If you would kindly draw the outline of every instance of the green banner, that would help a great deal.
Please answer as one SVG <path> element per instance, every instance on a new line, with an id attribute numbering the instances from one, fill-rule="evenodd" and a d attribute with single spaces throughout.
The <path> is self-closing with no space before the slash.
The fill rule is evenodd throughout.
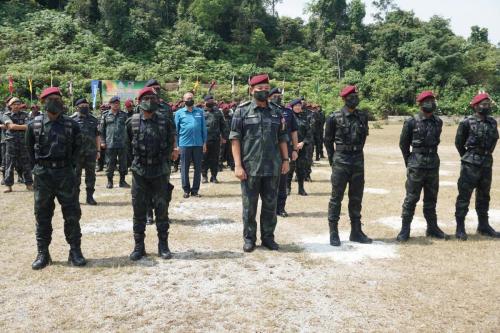
<path id="1" fill-rule="evenodd" d="M 109 80 L 102 80 L 102 94 L 103 102 L 105 103 L 109 102 L 110 98 L 114 96 L 119 96 L 122 102 L 128 99 L 132 99 L 133 101 L 137 97 L 138 91 L 145 87 L 146 81 L 131 81 Z"/>

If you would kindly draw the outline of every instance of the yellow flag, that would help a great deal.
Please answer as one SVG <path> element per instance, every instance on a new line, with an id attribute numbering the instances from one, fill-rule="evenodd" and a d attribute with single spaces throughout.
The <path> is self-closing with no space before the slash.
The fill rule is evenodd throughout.
<path id="1" fill-rule="evenodd" d="M 29 88 L 31 95 L 33 93 L 32 84 L 32 78 L 30 78 L 28 80 L 29 84 Z"/>
<path id="2" fill-rule="evenodd" d="M 193 87 L 193 91 L 194 91 L 196 92 L 199 87 L 200 83 L 198 80 L 197 80 L 194 85 Z"/>

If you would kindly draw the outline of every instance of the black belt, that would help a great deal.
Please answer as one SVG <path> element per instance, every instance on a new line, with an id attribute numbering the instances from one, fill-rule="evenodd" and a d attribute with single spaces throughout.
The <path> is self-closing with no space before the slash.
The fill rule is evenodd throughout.
<path id="1" fill-rule="evenodd" d="M 345 145 L 337 144 L 336 146 L 336 150 L 340 152 L 355 152 L 362 151 L 363 149 L 363 145 Z"/>
<path id="2" fill-rule="evenodd" d="M 161 159 L 157 158 L 139 157 L 137 157 L 136 160 L 139 164 L 144 165 L 157 165 L 161 163 L 162 161 Z"/>
<path id="3" fill-rule="evenodd" d="M 438 149 L 437 147 L 413 147 L 412 150 L 413 153 L 428 153 L 426 154 L 433 153 L 437 153 Z"/>
<path id="4" fill-rule="evenodd" d="M 37 163 L 36 164 L 43 167 L 52 168 L 62 168 L 66 167 L 70 165 L 67 161 L 61 160 L 63 161 L 55 161 L 43 160 L 39 160 L 35 162 Z"/>
<path id="5" fill-rule="evenodd" d="M 473 147 L 475 148 L 467 148 L 467 151 L 469 151 L 476 154 L 481 155 L 491 155 L 492 153 L 492 152 L 483 148 Z"/>

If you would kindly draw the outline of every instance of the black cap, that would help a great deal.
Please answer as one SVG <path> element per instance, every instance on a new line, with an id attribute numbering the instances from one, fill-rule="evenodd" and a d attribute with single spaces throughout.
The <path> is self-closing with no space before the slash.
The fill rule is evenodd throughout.
<path id="1" fill-rule="evenodd" d="M 280 89 L 276 87 L 276 88 L 271 89 L 269 93 L 269 96 L 272 96 L 274 94 L 282 94 L 281 89 Z"/>
<path id="2" fill-rule="evenodd" d="M 298 98 L 299 99 L 294 99 L 291 103 L 290 101 L 290 106 L 292 107 L 297 104 L 302 103 L 302 99 Z"/>
<path id="3" fill-rule="evenodd" d="M 81 99 L 77 99 L 74 104 L 74 106 L 78 106 L 78 105 L 86 103 L 87 104 L 89 104 L 87 100 L 84 98 L 79 98 Z"/>
<path id="4" fill-rule="evenodd" d="M 147 87 L 156 86 L 160 86 L 159 82 L 155 79 L 151 79 L 148 81 L 147 82 L 145 86 Z"/>
<path id="5" fill-rule="evenodd" d="M 114 96 L 110 99 L 109 103 L 113 103 L 118 101 L 118 102 L 120 101 L 120 97 L 118 96 Z"/>
<path id="6" fill-rule="evenodd" d="M 215 98 L 211 95 L 207 95 L 204 97 L 204 101 L 207 101 L 213 99 Z"/>

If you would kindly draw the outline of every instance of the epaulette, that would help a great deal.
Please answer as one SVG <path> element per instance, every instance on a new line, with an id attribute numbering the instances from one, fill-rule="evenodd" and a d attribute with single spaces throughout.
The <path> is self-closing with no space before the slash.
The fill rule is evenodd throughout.
<path id="1" fill-rule="evenodd" d="M 242 107 L 250 105 L 251 101 L 247 101 L 245 102 L 244 102 L 238 105 L 238 107 Z"/>

